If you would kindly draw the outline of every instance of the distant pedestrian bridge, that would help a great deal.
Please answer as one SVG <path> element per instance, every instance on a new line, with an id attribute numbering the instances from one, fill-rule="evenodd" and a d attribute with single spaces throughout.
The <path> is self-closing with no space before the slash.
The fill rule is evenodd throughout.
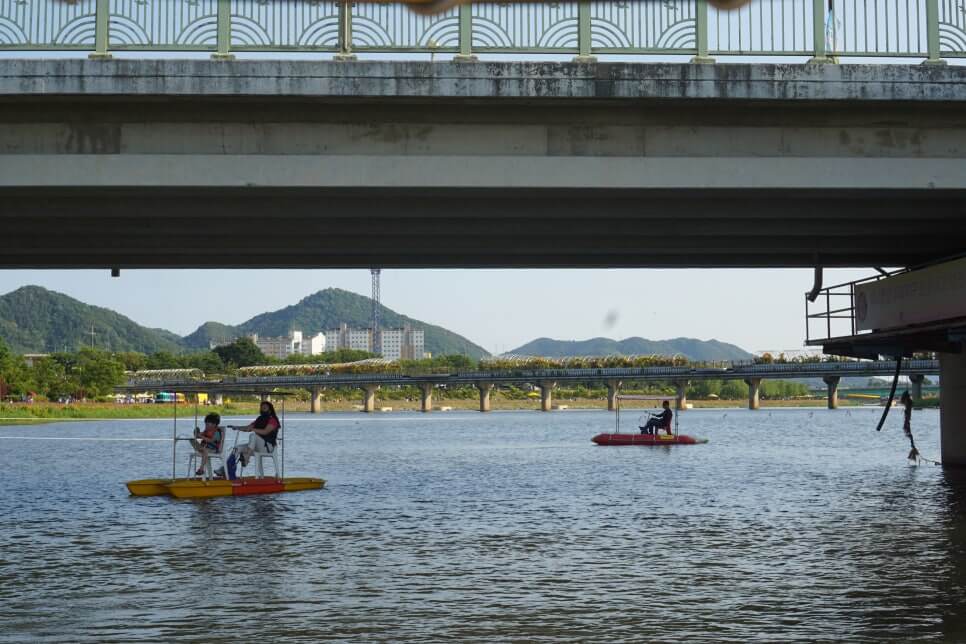
<path id="1" fill-rule="evenodd" d="M 670 366 L 666 367 L 513 369 L 424 374 L 380 373 L 340 373 L 324 372 L 300 375 L 197 377 L 144 378 L 136 371 L 119 391 L 138 392 L 147 390 L 189 392 L 204 392 L 216 397 L 225 393 L 246 393 L 268 395 L 277 390 L 305 389 L 311 392 L 312 411 L 317 414 L 321 407 L 321 391 L 330 387 L 351 387 L 363 390 L 363 411 L 374 412 L 376 395 L 381 387 L 414 386 L 421 390 L 421 411 L 432 411 L 432 396 L 436 387 L 476 386 L 480 393 L 480 411 L 490 411 L 490 394 L 495 387 L 506 385 L 530 385 L 540 389 L 542 411 L 552 410 L 552 391 L 561 383 L 603 382 L 608 389 L 608 409 L 614 409 L 617 395 L 625 381 L 671 382 L 675 385 L 677 407 L 682 410 L 686 403 L 686 387 L 691 382 L 701 380 L 742 380 L 749 385 L 749 408 L 758 409 L 760 384 L 763 379 L 822 378 L 827 385 L 829 409 L 838 406 L 837 390 L 841 377 L 893 376 L 897 367 L 896 361 L 849 361 L 833 362 L 748 364 L 714 367 Z M 938 360 L 909 360 L 902 363 L 901 373 L 909 377 L 915 398 L 921 398 L 921 387 L 925 376 L 939 373 Z"/>

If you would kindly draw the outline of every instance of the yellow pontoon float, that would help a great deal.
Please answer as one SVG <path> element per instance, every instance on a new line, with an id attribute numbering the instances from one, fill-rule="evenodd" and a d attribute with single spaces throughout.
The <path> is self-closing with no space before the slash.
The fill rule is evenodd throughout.
<path id="1" fill-rule="evenodd" d="M 172 477 L 166 479 L 158 478 L 129 481 L 126 485 L 132 496 L 172 496 L 178 498 L 205 498 L 229 496 L 242 496 L 319 489 L 323 488 L 326 481 L 320 478 L 300 477 L 284 478 L 284 423 L 284 397 L 281 409 L 282 415 L 278 438 L 278 459 L 272 459 L 276 467 L 275 476 L 243 476 L 232 480 L 212 477 L 210 461 L 201 476 L 192 477 L 193 461 L 189 460 L 187 476 L 183 478 L 176 478 L 177 447 L 179 442 L 192 440 L 193 436 L 179 436 L 177 430 L 177 395 L 174 401 L 174 420 L 172 456 Z M 227 440 L 223 438 L 222 453 L 215 456 L 223 461 L 223 454 Z M 198 420 L 198 410 L 196 401 L 195 426 Z M 258 469 L 261 474 L 260 454 L 255 454 L 259 460 Z M 239 431 L 234 439 L 237 445 Z M 278 397 L 278 391 L 270 394 Z"/>

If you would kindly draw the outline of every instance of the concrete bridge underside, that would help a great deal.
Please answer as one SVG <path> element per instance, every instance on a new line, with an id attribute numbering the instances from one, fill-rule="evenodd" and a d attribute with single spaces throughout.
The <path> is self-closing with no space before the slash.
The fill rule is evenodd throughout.
<path id="1" fill-rule="evenodd" d="M 490 63 L 482 64 L 60 60 L 9 62 L 0 73 L 0 224 L 5 242 L 0 267 L 527 267 L 904 266 L 960 253 L 966 245 L 966 69 L 953 67 Z"/>

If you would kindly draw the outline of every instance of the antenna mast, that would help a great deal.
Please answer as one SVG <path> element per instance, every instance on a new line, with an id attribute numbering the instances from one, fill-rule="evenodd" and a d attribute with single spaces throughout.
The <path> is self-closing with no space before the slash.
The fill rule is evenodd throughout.
<path id="1" fill-rule="evenodd" d="M 379 355 L 382 355 L 381 344 L 381 337 L 379 317 L 380 299 L 381 299 L 380 288 L 380 277 L 381 269 L 377 268 L 371 268 L 372 299 L 371 327 L 373 352 Z"/>

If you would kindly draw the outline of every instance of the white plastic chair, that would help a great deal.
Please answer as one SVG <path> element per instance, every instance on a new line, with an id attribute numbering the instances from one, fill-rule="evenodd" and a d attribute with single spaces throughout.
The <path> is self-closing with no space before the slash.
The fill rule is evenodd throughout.
<path id="1" fill-rule="evenodd" d="M 275 478 L 281 478 L 278 456 L 279 447 L 278 442 L 274 449 L 269 453 L 257 451 L 253 453 L 252 458 L 256 467 L 257 477 L 264 477 L 263 466 L 263 460 L 267 458 L 272 460 L 274 467 Z"/>
<path id="2" fill-rule="evenodd" d="M 212 463 L 214 459 L 220 460 L 222 468 L 226 467 L 224 452 L 226 451 L 227 437 L 226 435 L 227 429 L 222 427 L 222 437 L 217 451 L 207 450 L 207 457 L 204 470 L 202 476 L 203 480 L 209 480 L 214 478 Z M 188 468 L 187 477 L 191 478 L 195 476 L 196 468 L 201 456 L 202 455 L 192 448 L 188 463 Z"/>
<path id="3" fill-rule="evenodd" d="M 249 464 L 254 464 L 256 469 L 256 474 L 259 478 L 264 477 L 263 465 L 262 461 L 267 458 L 272 460 L 274 467 L 274 472 L 275 478 L 281 478 L 281 471 L 278 458 L 278 455 L 282 439 L 280 435 L 277 435 L 275 449 L 271 452 L 252 451 Z M 237 462 L 237 474 L 238 478 L 242 478 L 245 467 L 239 459 Z M 234 425 L 227 428 L 236 430 L 235 447 L 238 447 L 238 440 L 241 433 Z"/>

